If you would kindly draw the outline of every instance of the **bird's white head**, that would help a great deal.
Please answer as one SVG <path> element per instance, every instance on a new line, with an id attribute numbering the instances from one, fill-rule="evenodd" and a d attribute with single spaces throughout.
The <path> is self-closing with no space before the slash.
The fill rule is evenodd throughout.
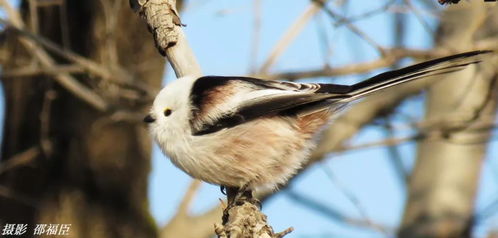
<path id="1" fill-rule="evenodd" d="M 190 92 L 195 78 L 189 77 L 185 77 L 176 80 L 170 83 L 159 92 L 154 101 L 151 109 L 148 115 L 144 119 L 144 121 L 150 124 L 151 133 L 160 146 L 162 147 L 168 144 L 172 144 L 183 136 L 191 133 L 190 123 L 191 111 Z"/>

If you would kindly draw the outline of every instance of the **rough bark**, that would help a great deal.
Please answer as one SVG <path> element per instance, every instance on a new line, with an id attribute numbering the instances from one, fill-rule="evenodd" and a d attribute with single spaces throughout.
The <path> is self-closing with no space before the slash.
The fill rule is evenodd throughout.
<path id="1" fill-rule="evenodd" d="M 227 219 L 223 225 L 215 224 L 215 231 L 218 237 L 219 238 L 281 238 L 293 231 L 292 227 L 280 233 L 275 233 L 272 227 L 267 224 L 267 216 L 262 213 L 257 205 L 249 202 L 243 202 L 228 210 L 227 211 Z"/>
<path id="2" fill-rule="evenodd" d="M 156 237 L 156 227 L 148 211 L 147 196 L 147 182 L 150 165 L 151 143 L 145 127 L 134 117 L 127 120 L 116 112 L 123 111 L 140 114 L 151 99 L 144 93 L 83 71 L 72 76 L 104 99 L 108 107 L 97 110 L 67 90 L 66 86 L 54 80 L 53 75 L 32 75 L 17 77 L 2 77 L 6 102 L 6 113 L 2 149 L 2 163 L 16 159 L 30 151 L 29 158 L 24 157 L 24 162 L 0 173 L 0 185 L 8 190 L 12 196 L 0 196 L 0 223 L 26 223 L 32 225 L 38 223 L 51 223 L 72 224 L 70 231 L 71 237 Z M 158 89 L 162 80 L 164 61 L 149 42 L 150 38 L 139 19 L 137 19 L 124 0 L 67 0 L 65 9 L 58 6 L 46 6 L 35 8 L 38 18 L 32 21 L 27 0 L 23 1 L 21 11 L 25 22 L 38 22 L 38 34 L 70 50 L 88 58 L 115 73 L 119 72 L 128 77 L 135 83 Z M 3 48 L 2 67 L 6 71 L 42 65 L 20 41 L 20 33 L 13 31 L 7 31 Z M 51 55 L 55 63 L 68 63 L 62 57 Z M 61 11 L 66 11 L 67 21 L 61 18 Z M 27 30 L 35 29 L 33 25 L 28 25 Z M 69 41 L 62 43 L 66 35 Z M 65 36 L 64 29 L 69 30 Z"/>
<path id="3" fill-rule="evenodd" d="M 469 237 L 472 229 L 473 209 L 482 161 L 485 156 L 487 144 L 491 131 L 479 129 L 479 125 L 494 118 L 497 103 L 496 88 L 497 73 L 495 69 L 497 63 L 495 58 L 488 58 L 480 64 L 470 67 L 464 71 L 443 76 L 446 80 L 433 86 L 428 93 L 426 117 L 427 121 L 437 121 L 432 125 L 438 129 L 439 135 L 438 140 L 426 139 L 419 144 L 416 164 L 409 185 L 409 196 L 399 236 L 408 238 L 417 237 Z M 497 36 L 495 31 L 497 13 L 491 19 L 486 19 L 486 12 L 490 12 L 490 3 L 477 2 L 450 6 L 442 16 L 438 35 L 437 44 L 443 47 L 460 50 L 470 48 L 477 38 Z"/>

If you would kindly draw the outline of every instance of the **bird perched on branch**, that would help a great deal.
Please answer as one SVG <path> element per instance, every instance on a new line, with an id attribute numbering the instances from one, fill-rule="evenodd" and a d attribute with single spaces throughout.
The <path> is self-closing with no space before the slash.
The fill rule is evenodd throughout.
<path id="1" fill-rule="evenodd" d="M 383 73 L 353 85 L 346 85 L 311 83 L 298 83 L 266 80 L 244 77 L 209 76 L 196 78 L 185 77 L 171 83 L 161 90 L 157 96 L 149 113 L 144 119 L 150 126 L 150 131 L 162 150 L 175 165 L 194 178 L 229 188 L 245 188 L 249 190 L 275 189 L 279 185 L 286 183 L 306 161 L 316 143 L 317 135 L 339 109 L 356 100 L 380 90 L 425 77 L 458 71 L 469 65 L 480 62 L 479 56 L 490 51 L 475 51 L 450 56 L 421 63 L 404 68 Z"/>

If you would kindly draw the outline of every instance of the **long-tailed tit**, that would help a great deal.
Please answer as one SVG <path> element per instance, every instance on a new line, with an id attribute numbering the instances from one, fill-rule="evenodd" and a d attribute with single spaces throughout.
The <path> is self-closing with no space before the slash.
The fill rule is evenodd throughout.
<path id="1" fill-rule="evenodd" d="M 329 121 L 332 115 L 349 103 L 377 91 L 420 78 L 452 72 L 460 70 L 471 64 L 480 62 L 477 56 L 490 51 L 473 51 L 428 61 L 404 68 L 383 73 L 356 84 L 346 85 L 311 83 L 299 83 L 263 80 L 254 78 L 210 76 L 197 78 L 187 77 L 174 81 L 161 90 L 155 99 L 150 113 L 143 120 L 150 124 L 151 133 L 162 150 L 175 165 L 193 177 L 210 183 L 228 187 L 246 187 L 253 190 L 275 189 L 278 185 L 283 184 L 303 165 L 316 143 L 316 138 L 321 130 Z"/>

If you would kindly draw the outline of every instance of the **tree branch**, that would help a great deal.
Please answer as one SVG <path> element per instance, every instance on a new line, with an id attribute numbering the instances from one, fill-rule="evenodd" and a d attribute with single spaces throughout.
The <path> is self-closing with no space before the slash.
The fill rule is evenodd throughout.
<path id="1" fill-rule="evenodd" d="M 284 34 L 281 39 L 277 42 L 271 51 L 269 56 L 264 63 L 260 70 L 259 69 L 260 74 L 266 74 L 269 70 L 292 42 L 296 38 L 306 25 L 313 16 L 318 13 L 321 8 L 320 4 L 313 1 L 310 5 L 302 14 L 289 28 Z"/>
<path id="2" fill-rule="evenodd" d="M 299 204 L 317 212 L 318 213 L 324 215 L 332 220 L 340 222 L 348 225 L 376 230 L 387 231 L 392 234 L 394 229 L 392 227 L 388 227 L 382 224 L 376 224 L 368 220 L 349 217 L 337 209 L 334 208 L 315 200 L 300 193 L 296 192 L 289 188 L 282 192 L 298 204 Z"/>
<path id="3" fill-rule="evenodd" d="M 198 76 L 202 75 L 201 68 L 192 50 L 189 45 L 185 35 L 181 28 L 183 26 L 176 8 L 176 0 L 130 0 L 130 5 L 146 22 L 154 38 L 156 47 L 158 49 L 159 53 L 168 58 L 169 61 L 178 78 L 186 76 Z"/>

